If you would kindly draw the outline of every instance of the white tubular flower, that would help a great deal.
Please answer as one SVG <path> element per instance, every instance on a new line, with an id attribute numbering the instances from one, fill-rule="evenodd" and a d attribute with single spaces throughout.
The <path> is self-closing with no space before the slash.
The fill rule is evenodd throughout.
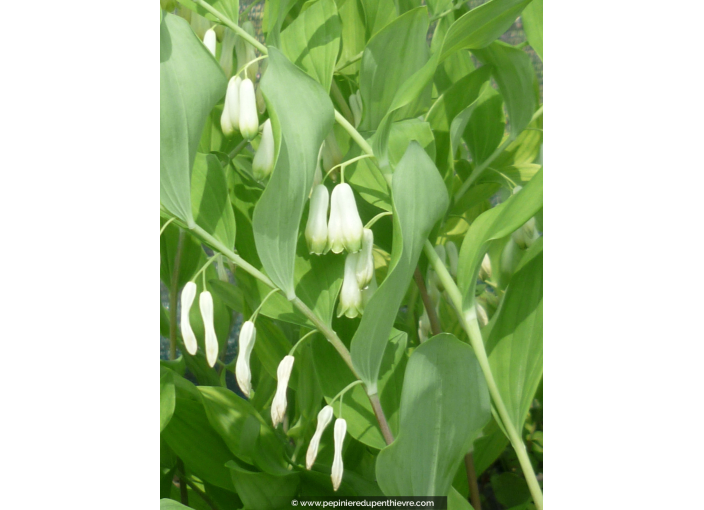
<path id="1" fill-rule="evenodd" d="M 324 431 L 331 421 L 333 416 L 333 408 L 329 405 L 327 405 L 318 413 L 316 430 L 310 442 L 306 456 L 306 469 L 311 470 L 317 456 L 320 441 Z"/>
<path id="2" fill-rule="evenodd" d="M 333 460 L 331 476 L 334 491 L 337 491 L 342 481 L 344 467 L 342 457 L 342 449 L 347 427 L 345 419 L 339 418 L 335 421 L 334 430 L 334 460 Z"/>
<path id="3" fill-rule="evenodd" d="M 243 323 L 240 331 L 238 343 L 238 355 L 235 370 L 235 374 L 238 385 L 244 394 L 249 398 L 252 391 L 251 381 L 250 358 L 256 339 L 256 329 L 253 322 L 247 321 Z"/>
<path id="4" fill-rule="evenodd" d="M 429 317 L 427 311 L 424 306 L 423 313 L 419 319 L 418 330 L 418 334 L 420 342 L 426 341 L 429 337 L 431 333 L 431 325 Z"/>
<path id="5" fill-rule="evenodd" d="M 365 310 L 371 298 L 378 288 L 376 279 L 375 272 L 372 272 L 372 278 L 370 282 L 366 288 L 361 291 L 363 307 Z"/>
<path id="6" fill-rule="evenodd" d="M 233 71 L 233 52 L 237 36 L 234 31 L 229 28 L 225 27 L 221 51 L 220 61 L 219 62 L 227 78 L 229 78 Z"/>
<path id="7" fill-rule="evenodd" d="M 216 52 L 216 41 L 217 39 L 215 31 L 211 28 L 204 33 L 203 42 L 206 47 L 215 58 Z"/>
<path id="8" fill-rule="evenodd" d="M 238 77 L 233 77 L 229 80 L 226 93 L 222 116 L 221 117 L 221 126 L 223 133 L 226 137 L 231 137 L 235 131 L 239 130 L 239 113 L 240 109 L 239 104 L 239 90 L 242 80 Z"/>
<path id="9" fill-rule="evenodd" d="M 327 189 L 324 185 L 320 184 L 314 190 L 310 201 L 309 214 L 305 232 L 306 239 L 310 253 L 320 255 L 324 252 L 328 241 L 328 229 L 327 220 L 329 197 L 329 193 Z"/>
<path id="10" fill-rule="evenodd" d="M 204 291 L 200 294 L 199 303 L 205 331 L 205 344 L 207 361 L 210 367 L 214 367 L 217 359 L 219 349 L 218 342 L 214 327 L 214 320 L 212 295 L 208 291 Z"/>
<path id="11" fill-rule="evenodd" d="M 182 336 L 187 352 L 192 355 L 195 355 L 197 351 L 197 339 L 191 327 L 190 322 L 189 314 L 197 292 L 197 285 L 193 282 L 188 282 L 183 288 L 181 296 L 181 316 L 180 321 Z"/>
<path id="12" fill-rule="evenodd" d="M 455 279 L 457 275 L 458 261 L 459 256 L 457 247 L 454 242 L 448 241 L 445 245 L 445 249 L 447 256 L 449 267 L 450 273 Z"/>
<path id="13" fill-rule="evenodd" d="M 239 129 L 243 137 L 247 140 L 252 140 L 258 133 L 259 125 L 254 88 L 252 81 L 246 77 L 241 83 L 239 87 Z"/>
<path id="14" fill-rule="evenodd" d="M 359 254 L 349 253 L 345 261 L 344 276 L 342 287 L 340 294 L 340 298 L 337 315 L 339 317 L 343 314 L 349 318 L 354 318 L 361 314 L 363 310 L 363 302 L 356 275 L 356 270 Z"/>
<path id="15" fill-rule="evenodd" d="M 357 128 L 361 122 L 362 112 L 362 107 L 361 100 L 357 92 L 349 97 L 350 108 L 352 112 L 354 121 L 354 127 Z"/>
<path id="16" fill-rule="evenodd" d="M 483 306 L 477 302 L 476 307 L 478 321 L 480 326 L 483 327 L 487 325 L 489 321 L 487 313 Z"/>
<path id="17" fill-rule="evenodd" d="M 331 206 L 330 221 L 328 225 L 329 246 L 333 253 L 339 253 L 346 249 L 350 252 L 354 253 L 360 250 L 362 245 L 363 229 L 364 228 L 358 212 L 352 188 L 345 182 L 336 186 L 333 190 L 331 198 Z"/>
<path id="18" fill-rule="evenodd" d="M 512 233 L 513 240 L 521 249 L 525 249 L 531 246 L 535 240 L 539 237 L 535 224 L 535 218 L 532 217 L 521 227 Z"/>
<path id="19" fill-rule="evenodd" d="M 286 412 L 287 402 L 286 393 L 294 361 L 294 357 L 290 355 L 286 355 L 281 361 L 277 369 L 277 389 L 272 402 L 271 413 L 273 427 L 276 428 L 283 420 Z"/>
<path id="20" fill-rule="evenodd" d="M 367 287 L 371 281 L 374 273 L 374 268 L 373 247 L 374 241 L 373 232 L 369 229 L 364 228 L 363 231 L 362 248 L 358 255 L 356 271 L 356 277 L 360 289 L 363 289 Z"/>
<path id="21" fill-rule="evenodd" d="M 491 280 L 492 276 L 492 271 L 491 262 L 488 255 L 489 254 L 485 254 L 480 267 L 479 273 L 479 277 L 482 281 L 486 281 Z"/>
<path id="22" fill-rule="evenodd" d="M 219 255 L 217 260 L 216 261 L 216 271 L 219 279 L 224 282 L 229 282 L 229 278 L 227 272 L 226 272 L 224 263 L 221 255 Z"/>
<path id="23" fill-rule="evenodd" d="M 519 255 L 519 248 L 514 240 L 511 238 L 505 246 L 501 256 L 500 265 L 501 272 L 507 274 L 512 274 L 516 267 L 518 261 Z"/>
<path id="24" fill-rule="evenodd" d="M 274 146 L 273 131 L 271 125 L 271 120 L 268 119 L 263 125 L 262 135 L 260 143 L 252 163 L 252 168 L 255 179 L 261 181 L 270 175 L 274 167 Z"/>

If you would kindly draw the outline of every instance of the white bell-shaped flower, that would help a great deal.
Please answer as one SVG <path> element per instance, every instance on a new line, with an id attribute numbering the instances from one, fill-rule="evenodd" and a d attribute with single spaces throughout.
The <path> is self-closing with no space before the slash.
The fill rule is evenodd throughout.
<path id="1" fill-rule="evenodd" d="M 230 79 L 228 83 L 223 110 L 221 117 L 221 126 L 223 133 L 226 137 L 231 137 L 234 133 L 234 132 L 239 130 L 239 90 L 242 80 L 238 77 L 235 76 Z"/>
<path id="2" fill-rule="evenodd" d="M 206 47 L 215 58 L 216 52 L 216 45 L 217 37 L 215 31 L 211 28 L 204 33 L 203 42 Z"/>
<path id="3" fill-rule="evenodd" d="M 310 253 L 314 253 L 320 255 L 324 252 L 328 241 L 328 228 L 327 221 L 329 197 L 329 192 L 323 184 L 316 186 L 310 200 L 309 214 L 305 231 L 305 235 Z"/>
<path id="4" fill-rule="evenodd" d="M 238 343 L 238 355 L 235 368 L 235 374 L 238 385 L 244 394 L 249 398 L 252 392 L 251 379 L 250 358 L 256 339 L 256 329 L 254 323 L 250 321 L 243 322 L 240 332 Z"/>
<path id="5" fill-rule="evenodd" d="M 258 134 L 259 126 L 258 116 L 256 104 L 256 100 L 253 83 L 250 79 L 246 78 L 241 83 L 239 87 L 239 129 L 243 137 L 247 140 L 252 140 Z"/>
<path id="6" fill-rule="evenodd" d="M 197 292 L 197 285 L 193 282 L 188 282 L 183 288 L 181 296 L 181 313 L 180 322 L 183 341 L 187 351 L 190 355 L 195 355 L 197 351 L 197 339 L 191 327 L 190 322 L 189 314 Z"/>
<path id="7" fill-rule="evenodd" d="M 315 462 L 323 432 L 332 420 L 333 416 L 333 408 L 329 405 L 325 405 L 318 414 L 316 430 L 310 442 L 306 456 L 306 467 L 309 471 Z"/>
<path id="8" fill-rule="evenodd" d="M 343 444 L 347 427 L 345 419 L 339 418 L 335 421 L 334 430 L 334 455 L 332 467 L 331 477 L 333 485 L 333 489 L 337 491 L 341 483 L 344 469 L 342 455 Z"/>
<path id="9" fill-rule="evenodd" d="M 445 251 L 447 255 L 449 270 L 451 275 L 456 279 L 457 273 L 459 256 L 457 247 L 454 242 L 448 241 L 445 245 Z"/>
<path id="10" fill-rule="evenodd" d="M 255 179 L 261 181 L 270 175 L 274 167 L 274 154 L 275 150 L 274 143 L 273 132 L 270 119 L 266 119 L 268 120 L 263 124 L 262 135 L 260 143 L 252 163 L 252 168 Z"/>
<path id="11" fill-rule="evenodd" d="M 286 412 L 287 404 L 287 399 L 286 395 L 289 381 L 294 361 L 294 357 L 290 355 L 286 355 L 281 361 L 277 369 L 277 387 L 275 395 L 272 402 L 271 411 L 271 415 L 273 427 L 276 428 L 283 420 Z"/>
<path id="12" fill-rule="evenodd" d="M 358 212 L 352 188 L 345 182 L 336 186 L 333 190 L 331 197 L 331 203 L 330 220 L 328 224 L 328 232 L 329 248 L 335 253 L 339 253 L 346 249 L 353 254 L 361 249 L 363 232 L 363 225 Z"/>
<path id="13" fill-rule="evenodd" d="M 214 323 L 213 302 L 211 293 L 207 291 L 203 291 L 199 297 L 199 304 L 205 331 L 205 340 L 206 358 L 210 367 L 214 367 L 217 359 L 219 349 L 218 342 L 214 327 Z"/>
<path id="14" fill-rule="evenodd" d="M 489 254 L 485 254 L 482 261 L 479 272 L 479 278 L 483 281 L 487 281 L 491 280 L 492 276 L 492 268 L 490 259 L 488 255 Z"/>
<path id="15" fill-rule="evenodd" d="M 481 304 L 477 303 L 476 308 L 477 316 L 480 327 L 483 327 L 487 325 L 489 321 L 487 313 L 485 309 Z"/>
<path id="16" fill-rule="evenodd" d="M 367 287 L 371 281 L 374 273 L 374 266 L 373 249 L 374 241 L 373 232 L 369 229 L 364 228 L 363 231 L 362 248 L 358 255 L 356 274 L 358 284 L 360 289 L 363 289 Z"/>
<path id="17" fill-rule="evenodd" d="M 344 275 L 337 315 L 339 317 L 344 314 L 347 318 L 354 318 L 362 314 L 363 308 L 363 302 L 361 292 L 357 282 L 356 271 L 357 263 L 359 255 L 354 253 L 349 253 L 345 261 Z"/>

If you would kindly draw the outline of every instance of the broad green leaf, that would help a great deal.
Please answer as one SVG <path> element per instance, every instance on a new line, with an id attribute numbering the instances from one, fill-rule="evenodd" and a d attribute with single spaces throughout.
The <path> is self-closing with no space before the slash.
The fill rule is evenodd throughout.
<path id="1" fill-rule="evenodd" d="M 393 0 L 361 0 L 365 17 L 366 38 L 368 40 L 397 17 L 398 13 Z"/>
<path id="2" fill-rule="evenodd" d="M 492 74 L 498 85 L 505 102 L 510 124 L 510 132 L 512 137 L 517 137 L 528 125 L 536 108 L 536 78 L 532 63 L 528 54 L 521 50 L 502 42 L 498 41 L 483 49 L 474 51 L 475 55 L 483 62 L 492 66 Z"/>
<path id="3" fill-rule="evenodd" d="M 543 267 L 542 236 L 528 250 L 522 259 L 517 270 L 512 276 L 495 325 L 492 329 L 487 344 L 491 369 L 515 430 L 521 430 L 541 379 L 543 370 L 543 330 L 542 313 Z"/>
<path id="4" fill-rule="evenodd" d="M 494 152 L 501 142 L 504 134 L 505 121 L 502 96 L 491 87 L 487 86 L 479 98 L 465 127 L 462 136 L 466 143 L 475 165 L 482 163 Z"/>
<path id="5" fill-rule="evenodd" d="M 498 502 L 512 510 L 521 505 L 530 501 L 531 497 L 530 491 L 524 478 L 515 473 L 509 472 L 505 472 L 500 474 L 492 476 L 490 480 L 492 488 Z"/>
<path id="6" fill-rule="evenodd" d="M 172 223 L 165 229 L 160 238 L 160 253 L 161 257 L 160 272 L 160 279 L 170 291 L 172 277 L 175 266 L 175 262 L 178 251 L 179 239 L 181 228 Z M 183 245 L 181 252 L 177 285 L 177 291 L 188 282 L 205 260 L 205 254 L 200 244 L 192 237 L 186 233 L 183 238 Z"/>
<path id="7" fill-rule="evenodd" d="M 264 3 L 264 12 L 262 25 L 262 29 L 267 35 L 266 41 L 268 45 L 279 46 L 280 42 L 280 32 L 286 17 L 288 13 L 295 4 L 297 0 L 266 0 Z"/>
<path id="8" fill-rule="evenodd" d="M 522 17 L 523 27 L 528 41 L 530 45 L 536 52 L 542 61 L 543 58 L 543 0 L 534 0 L 523 10 Z"/>
<path id="9" fill-rule="evenodd" d="M 494 463 L 509 444 L 509 440 L 493 418 L 489 425 L 485 427 L 483 435 L 475 440 L 473 453 L 476 473 L 478 477 L 492 464 Z"/>
<path id="10" fill-rule="evenodd" d="M 427 0 L 427 4 L 429 8 L 431 16 L 434 16 L 444 12 L 452 6 L 453 2 L 452 0 Z"/>
<path id="11" fill-rule="evenodd" d="M 225 15 L 231 20 L 237 23 L 239 16 L 239 0 L 204 0 L 209 4 Z M 179 0 L 179 3 L 207 18 L 213 20 L 217 19 L 204 8 L 196 4 L 191 0 Z"/>
<path id="12" fill-rule="evenodd" d="M 205 122 L 215 103 L 223 97 L 226 87 L 226 80 L 222 69 L 182 17 L 164 12 L 160 30 L 160 158 L 161 163 L 160 196 L 161 203 L 168 211 L 182 220 L 191 228 L 194 224 L 191 205 L 191 171 Z"/>
<path id="13" fill-rule="evenodd" d="M 217 157 L 211 154 L 198 153 L 194 163 L 191 181 L 191 199 L 196 223 L 231 249 L 235 247 L 236 228 L 234 215 L 227 191 L 227 186 L 223 169 Z"/>
<path id="14" fill-rule="evenodd" d="M 464 311 L 473 311 L 475 302 L 474 291 L 481 261 L 489 246 L 490 241 L 504 237 L 510 234 L 525 223 L 542 208 L 543 194 L 543 173 L 542 168 L 521 191 L 511 197 L 505 202 L 485 212 L 474 221 L 465 236 L 460 250 L 457 280 L 459 288 L 463 296 L 463 305 Z"/>
<path id="15" fill-rule="evenodd" d="M 185 509 L 187 510 L 191 510 L 191 508 L 171 499 L 160 499 L 160 510 L 181 510 Z"/>
<path id="16" fill-rule="evenodd" d="M 351 60 L 364 50 L 366 43 L 364 19 L 364 13 L 361 3 L 357 0 L 344 0 L 339 7 L 339 14 L 342 27 L 341 30 L 341 43 L 342 47 L 338 61 L 338 66 L 343 65 Z M 354 75 L 359 71 L 360 63 L 358 61 L 341 69 L 341 72 L 347 75 Z"/>
<path id="17" fill-rule="evenodd" d="M 387 276 L 369 302 L 358 329 L 351 342 L 351 356 L 356 370 L 366 385 L 370 394 L 375 392 L 381 359 L 399 307 L 402 302 L 422 250 L 423 244 L 431 229 L 448 208 L 448 198 L 446 188 L 433 162 L 417 142 L 412 141 L 396 168 L 392 186 L 394 232 L 393 248 Z"/>
<path id="18" fill-rule="evenodd" d="M 532 0 L 492 0 L 473 9 L 454 22 L 447 31 L 442 50 L 441 61 L 455 51 L 462 49 L 478 49 L 488 46 L 505 32 L 515 21 L 526 6 Z"/>
<path id="19" fill-rule="evenodd" d="M 321 408 L 321 403 L 323 398 L 323 394 L 317 379 L 313 355 L 312 341 L 304 341 L 304 343 L 297 348 L 295 358 L 295 365 L 298 370 L 298 384 L 295 386 L 296 390 L 296 401 L 299 411 L 304 419 L 309 422 L 315 420 Z M 294 386 L 291 382 L 289 385 Z"/>
<path id="20" fill-rule="evenodd" d="M 267 108 L 272 120 L 277 158 L 273 173 L 254 210 L 253 225 L 257 252 L 268 275 L 290 300 L 295 297 L 294 282 L 296 246 L 302 213 L 312 184 L 320 146 L 333 125 L 334 111 L 330 99 L 320 85 L 288 61 L 277 48 L 269 47 L 268 68 L 261 82 L 261 88 L 267 102 Z"/>
<path id="21" fill-rule="evenodd" d="M 459 493 L 455 488 L 451 488 L 451 489 L 448 495 L 448 510 L 473 510 L 473 508 L 466 498 Z"/>
<path id="22" fill-rule="evenodd" d="M 173 380 L 172 371 L 168 370 L 162 370 L 160 381 L 160 433 L 167 426 L 173 415 L 175 407 L 175 390 Z"/>
<path id="23" fill-rule="evenodd" d="M 292 471 L 286 476 L 274 476 L 267 473 L 249 471 L 230 461 L 227 466 L 231 471 L 232 480 L 239 496 L 248 510 L 275 510 L 285 508 L 291 508 L 291 501 L 295 495 L 300 481 L 300 474 Z"/>
<path id="24" fill-rule="evenodd" d="M 457 51 L 447 56 L 445 60 L 440 64 L 435 72 L 434 82 L 439 94 L 441 94 L 464 77 L 474 71 L 475 67 L 468 50 Z M 443 43 L 448 29 L 454 21 L 454 13 L 450 13 L 439 20 L 436 26 L 431 45 L 431 52 L 435 53 L 442 50 Z"/>
<path id="25" fill-rule="evenodd" d="M 488 390 L 480 366 L 470 346 L 447 333 L 435 336 L 422 344 L 411 355 L 407 365 L 401 402 L 399 432 L 394 442 L 379 453 L 376 464 L 377 481 L 387 496 L 448 496 L 456 469 L 464 455 L 468 452 L 474 438 L 490 418 L 490 402 Z"/>
<path id="26" fill-rule="evenodd" d="M 281 34 L 281 42 L 280 49 L 289 60 L 302 69 L 322 85 L 324 91 L 329 92 L 335 63 L 339 52 L 341 29 L 340 21 L 334 0 L 319 0 L 306 10 L 289 25 Z"/>
<path id="27" fill-rule="evenodd" d="M 360 128 L 361 132 L 375 130 L 387 112 L 399 87 L 411 76 L 428 62 L 429 49 L 426 40 L 428 25 L 427 8 L 421 7 L 408 12 L 391 22 L 372 38 L 365 48 L 361 63 L 360 78 L 360 88 L 364 110 L 364 114 Z M 411 104 L 399 114 L 411 117 L 417 115 L 419 106 L 429 98 L 430 88 L 428 88 L 427 93 L 417 97 L 416 104 Z"/>

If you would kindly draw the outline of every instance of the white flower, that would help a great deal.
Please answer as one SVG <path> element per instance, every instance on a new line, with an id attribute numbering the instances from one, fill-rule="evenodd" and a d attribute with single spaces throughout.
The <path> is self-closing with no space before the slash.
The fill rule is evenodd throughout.
<path id="1" fill-rule="evenodd" d="M 423 342 L 428 339 L 431 333 L 431 325 L 429 317 L 427 310 L 423 306 L 423 313 L 419 320 L 418 328 L 418 332 L 419 340 Z"/>
<path id="2" fill-rule="evenodd" d="M 336 186 L 333 190 L 331 198 L 331 203 L 330 220 L 328 224 L 328 232 L 329 248 L 335 253 L 339 253 L 346 249 L 353 254 L 361 249 L 363 232 L 363 225 L 358 212 L 352 188 L 345 182 Z"/>
<path id="3" fill-rule="evenodd" d="M 216 32 L 211 28 L 204 33 L 203 42 L 206 47 L 215 58 L 216 52 Z"/>
<path id="4" fill-rule="evenodd" d="M 225 267 L 222 256 L 218 254 L 218 258 L 216 261 L 216 271 L 220 280 L 225 282 L 229 282 L 229 278 L 227 273 L 225 269 Z"/>
<path id="5" fill-rule="evenodd" d="M 271 415 L 273 427 L 276 428 L 283 420 L 286 412 L 287 404 L 286 392 L 294 361 L 294 357 L 290 355 L 286 355 L 281 361 L 277 369 L 277 387 L 275 395 L 272 402 Z"/>
<path id="6" fill-rule="evenodd" d="M 337 315 L 339 317 L 343 314 L 349 318 L 354 318 L 361 314 L 363 309 L 362 307 L 363 303 L 361 292 L 357 283 L 356 270 L 359 254 L 349 253 L 345 261 L 344 276 L 342 287 L 340 294 L 340 298 Z"/>
<path id="7" fill-rule="evenodd" d="M 515 269 L 520 256 L 519 252 L 519 248 L 515 241 L 511 238 L 507 243 L 502 252 L 500 263 L 501 272 L 509 275 L 513 273 Z"/>
<path id="8" fill-rule="evenodd" d="M 323 159 L 323 168 L 327 174 L 334 166 L 339 165 L 342 161 L 343 156 L 335 138 L 334 130 L 327 135 L 324 143 L 322 155 Z"/>
<path id="9" fill-rule="evenodd" d="M 492 276 L 492 269 L 491 262 L 489 258 L 488 254 L 485 254 L 481 264 L 479 273 L 479 277 L 482 281 L 486 281 L 491 280 Z"/>
<path id="10" fill-rule="evenodd" d="M 344 467 L 342 457 L 342 449 L 347 427 L 345 419 L 339 418 L 335 421 L 334 430 L 334 457 L 332 467 L 331 477 L 334 490 L 337 491 L 342 481 Z"/>
<path id="11" fill-rule="evenodd" d="M 235 131 L 239 130 L 239 113 L 240 109 L 239 90 L 242 80 L 238 77 L 233 77 L 229 80 L 226 93 L 222 116 L 221 117 L 221 126 L 223 133 L 226 137 L 231 137 Z"/>
<path id="12" fill-rule="evenodd" d="M 322 254 L 325 250 L 328 240 L 328 227 L 327 222 L 329 195 L 327 188 L 321 184 L 314 189 L 310 202 L 309 213 L 305 233 L 306 240 L 309 248 L 310 253 L 314 253 L 318 255 Z"/>
<path id="13" fill-rule="evenodd" d="M 259 125 L 254 88 L 252 81 L 246 77 L 241 83 L 239 87 L 239 129 L 243 137 L 247 140 L 252 140 L 258 133 Z"/>
<path id="14" fill-rule="evenodd" d="M 189 314 L 197 292 L 197 285 L 193 282 L 188 282 L 184 287 L 181 296 L 181 331 L 185 347 L 189 354 L 195 355 L 197 351 L 197 339 L 191 327 L 190 322 Z"/>
<path id="15" fill-rule="evenodd" d="M 233 52 L 237 36 L 234 31 L 229 28 L 225 27 L 221 51 L 220 61 L 219 62 L 224 72 L 226 77 L 230 77 L 233 71 Z"/>
<path id="16" fill-rule="evenodd" d="M 319 413 L 317 417 L 317 423 L 316 430 L 310 442 L 306 456 L 306 467 L 309 471 L 314 463 L 317 456 L 319 445 L 323 432 L 331 421 L 333 416 L 333 409 L 330 405 L 326 405 Z"/>
<path id="17" fill-rule="evenodd" d="M 477 303 L 476 305 L 478 321 L 480 326 L 483 327 L 487 325 L 489 321 L 487 313 L 483 306 L 481 304 Z"/>
<path id="18" fill-rule="evenodd" d="M 205 338 L 206 358 L 209 366 L 213 367 L 216 363 L 219 349 L 218 342 L 214 327 L 213 301 L 210 292 L 204 291 L 200 294 L 199 303 L 205 331 Z"/>
<path id="19" fill-rule="evenodd" d="M 364 228 L 363 233 L 362 248 L 358 255 L 356 271 L 356 277 L 360 289 L 363 289 L 367 287 L 371 281 L 374 273 L 374 268 L 373 247 L 374 241 L 373 232 L 369 229 Z"/>
<path id="20" fill-rule="evenodd" d="M 372 272 L 372 278 L 370 282 L 366 288 L 361 291 L 363 308 L 366 308 L 371 298 L 376 291 L 378 286 L 377 287 L 377 282 L 375 272 Z"/>
<path id="21" fill-rule="evenodd" d="M 445 245 L 445 249 L 447 256 L 449 267 L 450 272 L 452 276 L 456 278 L 457 275 L 458 261 L 459 256 L 457 247 L 454 242 L 448 241 Z"/>
<path id="22" fill-rule="evenodd" d="M 240 331 L 238 343 L 238 355 L 236 363 L 235 372 L 236 379 L 239 386 L 243 393 L 249 398 L 252 391 L 251 381 L 250 356 L 254 346 L 256 338 L 256 329 L 253 322 L 247 321 L 243 323 Z"/>
<path id="23" fill-rule="evenodd" d="M 360 91 L 359 90 L 354 94 L 349 97 L 350 108 L 353 114 L 354 122 L 354 127 L 357 128 L 361 122 L 362 114 L 363 109 L 362 104 Z"/>
<path id="24" fill-rule="evenodd" d="M 252 168 L 255 179 L 261 181 L 270 175 L 274 167 L 274 142 L 273 133 L 271 125 L 271 120 L 268 119 L 263 125 L 262 135 L 260 143 L 252 163 Z"/>

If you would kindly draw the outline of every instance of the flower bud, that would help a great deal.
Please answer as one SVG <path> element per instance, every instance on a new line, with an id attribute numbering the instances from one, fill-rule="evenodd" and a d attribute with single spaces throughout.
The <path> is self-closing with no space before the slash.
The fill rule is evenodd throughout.
<path id="1" fill-rule="evenodd" d="M 342 162 L 343 156 L 335 138 L 334 129 L 327 136 L 324 142 L 324 147 L 322 155 L 323 157 L 323 168 L 327 174 L 333 167 L 338 165 Z"/>
<path id="2" fill-rule="evenodd" d="M 203 42 L 206 47 L 215 58 L 216 52 L 216 41 L 217 39 L 215 31 L 211 28 L 206 31 L 204 35 Z"/>
<path id="3" fill-rule="evenodd" d="M 235 131 L 239 130 L 239 113 L 240 109 L 239 104 L 239 90 L 242 80 L 238 77 L 232 77 L 228 83 L 223 110 L 221 117 L 221 126 L 223 133 L 226 137 L 232 137 Z"/>
<path id="4" fill-rule="evenodd" d="M 362 248 L 358 255 L 356 274 L 357 281 L 360 289 L 364 289 L 371 281 L 374 271 L 374 266 L 373 249 L 374 241 L 373 232 L 369 229 L 364 228 L 363 231 Z"/>
<path id="5" fill-rule="evenodd" d="M 180 319 L 182 336 L 184 344 L 188 353 L 192 355 L 195 355 L 197 351 L 197 339 L 191 327 L 190 322 L 189 314 L 197 292 L 197 285 L 193 282 L 188 282 L 184 287 L 181 296 L 181 315 Z"/>
<path id="6" fill-rule="evenodd" d="M 489 254 L 485 254 L 480 267 L 479 273 L 479 277 L 482 281 L 486 281 L 491 280 L 492 276 L 492 271 L 491 262 L 488 255 Z"/>
<path id="7" fill-rule="evenodd" d="M 342 287 L 340 294 L 340 298 L 337 315 L 339 317 L 343 314 L 349 318 L 354 318 L 361 314 L 363 310 L 362 305 L 363 303 L 360 289 L 357 282 L 356 271 L 359 254 L 349 253 L 345 261 L 344 276 Z"/>
<path id="8" fill-rule="evenodd" d="M 263 126 L 261 141 L 253 160 L 252 167 L 254 178 L 261 181 L 270 175 L 274 167 L 274 142 L 273 133 L 271 125 L 271 120 L 267 119 Z"/>
<path id="9" fill-rule="evenodd" d="M 328 234 L 327 217 L 328 211 L 329 193 L 326 187 L 322 184 L 317 186 L 314 190 L 310 200 L 309 214 L 305 232 L 306 239 L 310 253 L 320 255 L 324 252 L 328 241 Z"/>
<path id="10" fill-rule="evenodd" d="M 349 97 L 350 108 L 352 112 L 354 121 L 354 127 L 357 128 L 361 122 L 362 112 L 362 107 L 361 98 L 358 91 L 357 93 L 353 94 Z"/>
<path id="11" fill-rule="evenodd" d="M 271 413 L 273 427 L 276 428 L 283 420 L 286 412 L 287 402 L 286 393 L 294 361 L 294 357 L 290 355 L 286 355 L 281 361 L 277 369 L 277 389 L 272 402 Z"/>
<path id="12" fill-rule="evenodd" d="M 311 470 L 317 456 L 319 445 L 323 432 L 331 421 L 333 416 L 333 408 L 329 405 L 327 405 L 318 413 L 316 430 L 310 442 L 306 456 L 306 469 Z"/>
<path id="13" fill-rule="evenodd" d="M 220 61 L 219 62 L 227 78 L 230 77 L 233 71 L 233 52 L 237 36 L 234 31 L 229 28 L 225 27 L 221 51 Z"/>
<path id="14" fill-rule="evenodd" d="M 418 334 L 420 342 L 426 341 L 429 337 L 431 333 L 431 325 L 429 317 L 427 310 L 423 306 L 423 313 L 419 319 L 418 330 Z"/>
<path id="15" fill-rule="evenodd" d="M 512 234 L 512 238 L 520 248 L 525 249 L 531 246 L 539 236 L 535 223 L 535 218 L 532 217 L 521 227 Z"/>
<path id="16" fill-rule="evenodd" d="M 253 82 L 249 79 L 244 79 L 239 86 L 239 129 L 243 137 L 247 140 L 252 140 L 258 134 L 259 124 Z"/>
<path id="17" fill-rule="evenodd" d="M 253 322 L 247 321 L 243 323 L 240 331 L 238 343 L 238 355 L 235 370 L 235 374 L 238 385 L 244 394 L 249 398 L 252 391 L 251 381 L 250 356 L 254 346 L 256 338 L 256 329 Z"/>
<path id="18" fill-rule="evenodd" d="M 487 313 L 485 309 L 481 304 L 477 303 L 476 305 L 476 309 L 478 321 L 480 326 L 483 327 L 487 325 L 489 321 Z"/>
<path id="19" fill-rule="evenodd" d="M 372 278 L 370 282 L 366 288 L 361 291 L 363 308 L 366 308 L 371 298 L 376 291 L 378 286 L 377 287 L 377 282 L 375 272 L 372 272 Z"/>
<path id="20" fill-rule="evenodd" d="M 457 275 L 458 261 L 459 256 L 457 247 L 454 242 L 448 241 L 445 245 L 445 249 L 447 256 L 450 273 L 455 279 Z"/>
<path id="21" fill-rule="evenodd" d="M 341 483 L 344 469 L 342 455 L 343 444 L 347 428 L 346 421 L 339 417 L 335 422 L 334 429 L 334 457 L 332 467 L 331 477 L 334 491 L 337 491 Z"/>
<path id="22" fill-rule="evenodd" d="M 199 303 L 205 331 L 205 340 L 206 358 L 210 367 L 214 367 L 217 359 L 219 349 L 218 342 L 214 327 L 213 301 L 210 292 L 204 291 L 200 294 Z"/>
<path id="23" fill-rule="evenodd" d="M 502 274 L 510 275 L 514 272 L 520 257 L 519 247 L 511 237 L 504 248 L 501 257 L 500 266 Z"/>
<path id="24" fill-rule="evenodd" d="M 336 186 L 333 190 L 331 198 L 331 203 L 330 220 L 328 226 L 328 234 L 329 246 L 333 253 L 339 253 L 346 249 L 352 253 L 359 251 L 362 243 L 363 229 L 363 225 L 358 212 L 352 189 L 348 184 L 343 183 Z"/>
<path id="25" fill-rule="evenodd" d="M 443 265 L 447 267 L 447 259 L 445 247 L 442 245 L 436 245 L 434 248 L 439 258 Z M 435 271 L 432 271 L 433 282 L 434 284 L 440 292 L 443 292 L 445 289 L 440 278 L 438 276 Z"/>

